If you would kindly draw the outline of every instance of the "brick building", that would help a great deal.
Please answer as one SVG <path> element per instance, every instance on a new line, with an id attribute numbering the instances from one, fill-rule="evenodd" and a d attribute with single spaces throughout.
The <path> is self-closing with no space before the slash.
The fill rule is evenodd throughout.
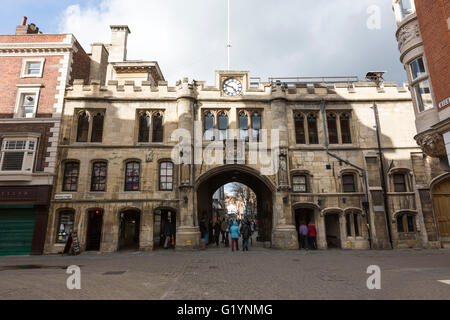
<path id="1" fill-rule="evenodd" d="M 441 239 L 450 242 L 450 117 L 450 83 L 449 79 L 450 67 L 450 2 L 446 0 L 393 0 L 393 7 L 398 27 L 396 35 L 401 55 L 400 59 L 406 70 L 411 93 L 413 99 L 417 132 L 415 138 L 425 154 L 440 160 L 444 173 L 434 173 L 431 182 L 423 186 L 422 192 L 430 190 L 433 204 L 432 208 L 437 220 Z"/>
<path id="2" fill-rule="evenodd" d="M 257 196 L 259 239 L 275 248 L 298 249 L 297 227 L 300 222 L 315 222 L 318 232 L 317 244 L 320 249 L 335 247 L 346 249 L 421 247 L 438 247 L 442 245 L 431 203 L 429 188 L 432 177 L 445 173 L 439 166 L 439 160 L 426 156 L 415 142 L 414 114 L 409 90 L 394 83 L 361 81 L 355 77 L 323 78 L 270 79 L 266 82 L 251 78 L 249 71 L 216 71 L 214 84 L 184 79 L 171 86 L 165 81 L 156 61 L 130 61 L 126 59 L 127 40 L 131 30 L 126 26 L 112 26 L 112 44 L 96 44 L 92 47 L 90 84 L 77 80 L 67 89 L 59 143 L 60 157 L 55 165 L 58 176 L 51 205 L 45 249 L 45 253 L 58 253 L 65 247 L 59 236 L 61 222 L 68 217 L 73 230 L 78 232 L 81 249 L 108 252 L 132 248 L 143 250 L 151 250 L 161 246 L 164 226 L 169 224 L 175 234 L 177 248 L 186 250 L 200 244 L 200 222 L 213 219 L 213 193 L 229 182 L 239 182 L 251 188 Z"/>
<path id="3" fill-rule="evenodd" d="M 89 80 L 90 59 L 72 34 L 44 34 L 33 24 L 28 24 L 25 16 L 21 25 L 16 28 L 16 33 L 12 35 L 0 35 L 0 121 L 0 143 L 1 147 L 0 166 L 0 255 L 9 254 L 42 254 L 47 226 L 50 199 L 55 172 L 62 111 L 66 86 L 71 83 L 73 78 Z"/>

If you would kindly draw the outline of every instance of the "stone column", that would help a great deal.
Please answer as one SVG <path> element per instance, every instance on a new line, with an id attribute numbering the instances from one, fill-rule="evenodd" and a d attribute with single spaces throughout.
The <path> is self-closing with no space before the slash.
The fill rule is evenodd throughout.
<path id="1" fill-rule="evenodd" d="M 153 209 L 151 205 L 144 205 L 141 212 L 140 229 L 139 249 L 142 251 L 149 251 L 154 248 L 153 237 L 154 232 L 153 227 Z"/>
<path id="2" fill-rule="evenodd" d="M 288 145 L 289 147 L 286 105 L 286 92 L 280 83 L 277 83 L 272 93 L 274 99 L 271 103 L 272 117 L 272 130 L 278 130 L 279 134 L 279 152 L 276 156 L 278 161 L 278 171 L 276 175 L 277 179 L 277 190 L 274 197 L 273 218 L 273 222 L 274 228 L 272 236 L 272 247 L 282 249 L 298 249 L 298 236 L 293 222 L 291 201 L 290 197 L 289 174 L 289 158 Z M 275 135 L 271 134 L 271 140 Z M 275 141 L 271 141 L 273 147 Z M 271 151 L 273 155 L 274 150 Z"/>
<path id="3" fill-rule="evenodd" d="M 326 250 L 327 248 L 326 233 L 325 220 L 325 216 L 318 210 L 316 210 L 316 214 L 317 238 L 317 245 L 318 249 L 321 249 Z"/>
<path id="4" fill-rule="evenodd" d="M 182 129 L 190 132 L 191 137 L 189 150 L 184 150 L 182 159 L 184 160 L 179 166 L 179 178 L 178 183 L 179 187 L 180 215 L 179 223 L 177 226 L 177 234 L 176 249 L 190 249 L 198 247 L 200 243 L 200 233 L 199 228 L 194 221 L 194 183 L 192 175 L 193 164 L 192 163 L 192 158 L 194 138 L 194 97 L 192 85 L 188 84 L 188 79 L 184 79 L 177 87 L 178 95 L 177 103 L 178 123 L 178 129 Z M 184 154 L 185 152 L 190 154 Z"/>

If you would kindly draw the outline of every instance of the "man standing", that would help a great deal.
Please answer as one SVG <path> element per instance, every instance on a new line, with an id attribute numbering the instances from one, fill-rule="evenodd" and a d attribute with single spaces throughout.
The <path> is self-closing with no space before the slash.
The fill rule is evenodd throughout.
<path id="1" fill-rule="evenodd" d="M 249 239 L 251 236 L 251 229 L 249 221 L 247 220 L 248 221 L 244 221 L 241 230 L 243 238 L 243 251 L 248 251 L 248 245 Z"/>
<path id="2" fill-rule="evenodd" d="M 302 223 L 299 228 L 299 234 L 301 238 L 301 245 L 300 249 L 302 248 L 306 248 L 304 249 L 308 250 L 308 228 L 302 221 Z"/>
<path id="3" fill-rule="evenodd" d="M 315 225 L 313 223 L 309 223 L 308 228 L 308 241 L 311 245 L 312 249 L 316 250 L 317 249 L 316 238 L 316 234 L 317 234 Z"/>

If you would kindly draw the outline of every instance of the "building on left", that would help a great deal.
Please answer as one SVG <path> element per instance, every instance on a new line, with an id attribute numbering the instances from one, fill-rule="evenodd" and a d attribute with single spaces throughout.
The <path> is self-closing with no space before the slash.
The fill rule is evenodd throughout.
<path id="1" fill-rule="evenodd" d="M 17 26 L 15 34 L 0 36 L 0 121 L 0 255 L 21 254 L 42 254 L 46 235 L 49 207 L 55 170 L 62 112 L 66 87 L 71 84 L 72 79 L 89 79 L 91 58 L 83 49 L 72 34 L 44 34 L 33 24 L 27 24 L 27 18 L 23 17 L 21 25 Z"/>

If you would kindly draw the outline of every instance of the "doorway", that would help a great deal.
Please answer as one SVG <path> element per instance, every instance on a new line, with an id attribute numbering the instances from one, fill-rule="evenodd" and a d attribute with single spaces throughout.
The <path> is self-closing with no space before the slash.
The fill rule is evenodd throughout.
<path id="1" fill-rule="evenodd" d="M 308 208 L 298 208 L 300 209 L 296 209 L 294 214 L 295 218 L 295 224 L 298 237 L 299 245 L 302 245 L 300 244 L 301 238 L 299 232 L 299 228 L 301 224 L 305 224 L 307 227 L 310 223 L 315 224 L 314 211 L 314 209 Z"/>
<path id="2" fill-rule="evenodd" d="M 339 215 L 337 214 L 327 214 L 325 217 L 325 221 L 326 239 L 328 248 L 341 248 L 340 229 Z"/>
<path id="3" fill-rule="evenodd" d="M 165 231 L 170 231 L 171 234 L 173 239 L 169 239 L 169 243 L 168 247 L 173 249 L 174 245 L 171 244 L 176 242 L 176 211 L 169 209 L 157 209 L 154 213 L 154 248 L 155 250 L 164 248 L 166 238 Z"/>
<path id="4" fill-rule="evenodd" d="M 103 210 L 92 210 L 88 212 L 88 225 L 87 230 L 86 247 L 86 251 L 98 251 L 100 250 L 102 230 L 103 220 Z"/>
<path id="5" fill-rule="evenodd" d="M 119 244 L 119 250 L 139 249 L 140 229 L 140 211 L 130 210 L 129 211 L 125 211 L 120 214 L 120 221 Z"/>
<path id="6" fill-rule="evenodd" d="M 433 207 L 437 222 L 439 231 L 440 238 L 442 242 L 450 242 L 450 181 L 450 177 L 448 177 L 435 184 L 432 189 Z"/>

